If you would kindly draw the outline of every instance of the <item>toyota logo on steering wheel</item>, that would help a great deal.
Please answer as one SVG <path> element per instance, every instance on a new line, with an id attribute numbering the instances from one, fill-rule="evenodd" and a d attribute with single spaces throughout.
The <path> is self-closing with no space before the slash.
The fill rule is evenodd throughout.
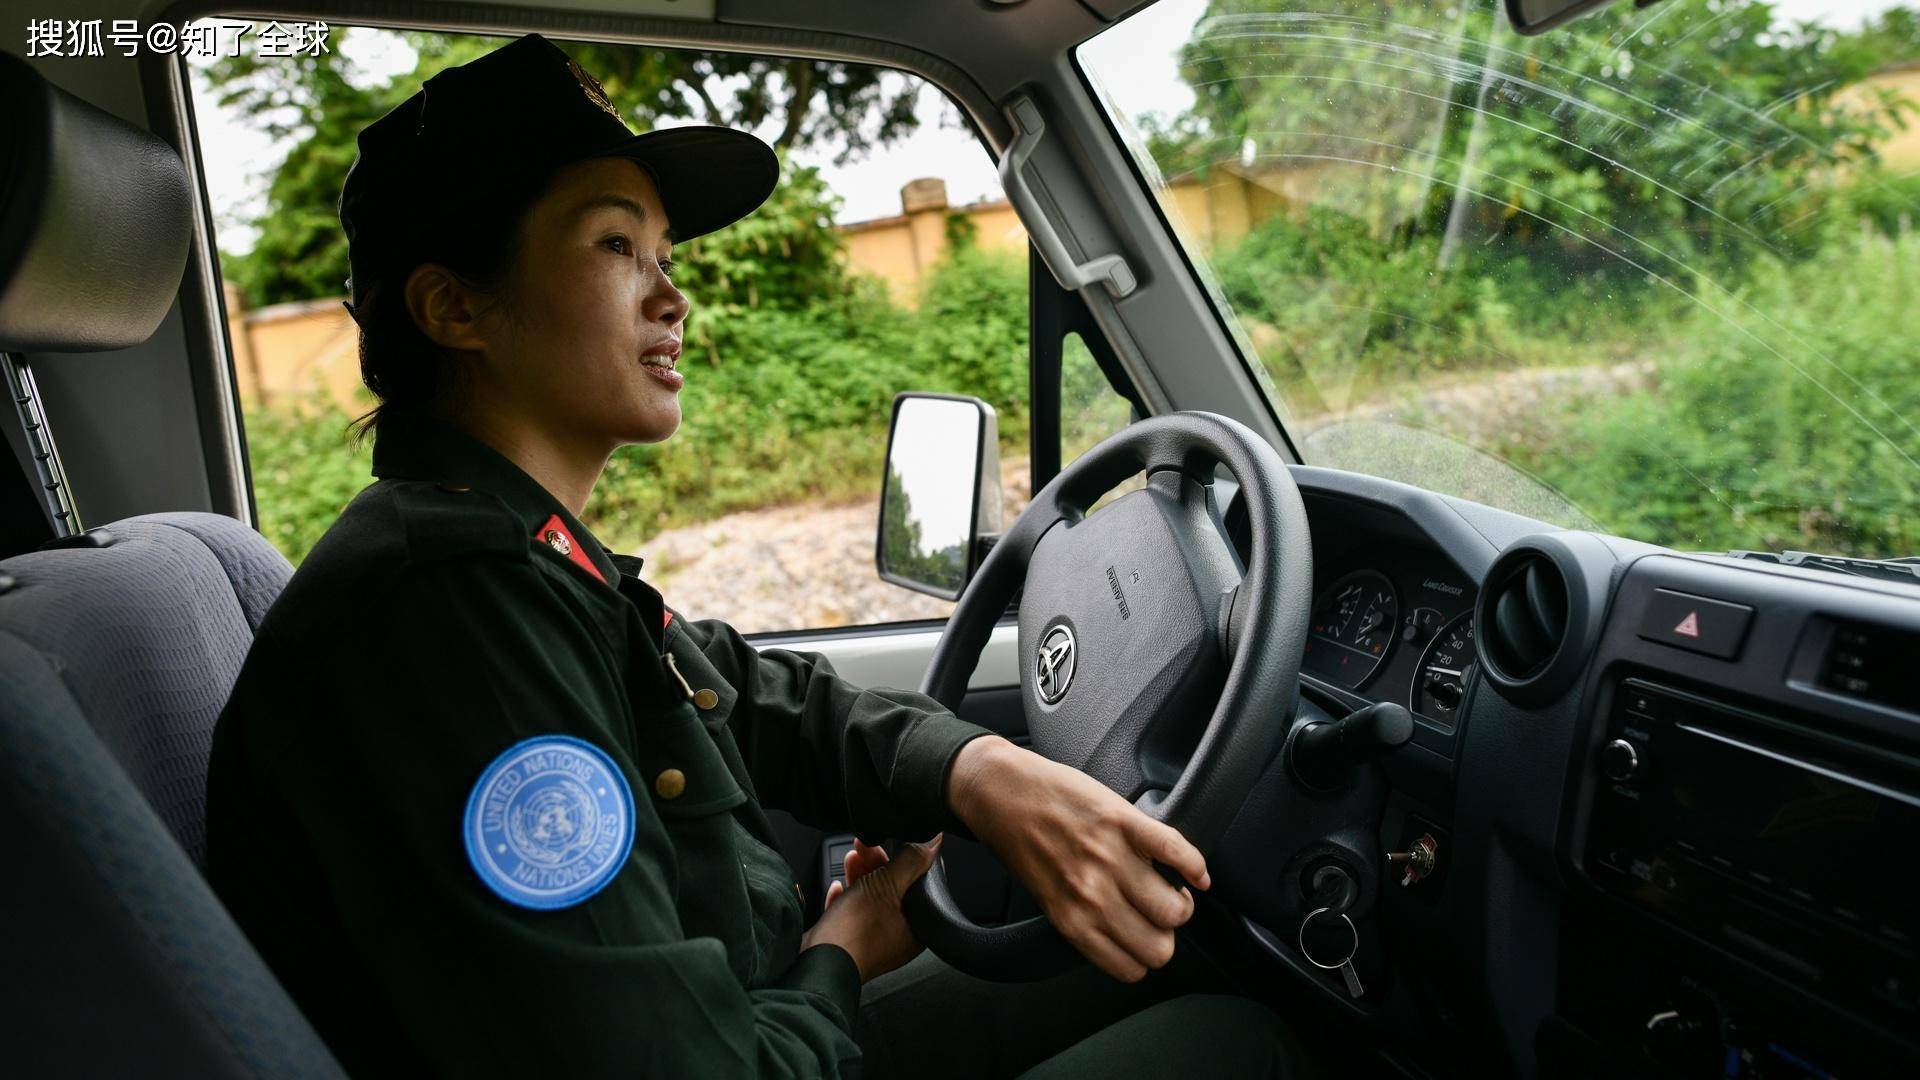
<path id="1" fill-rule="evenodd" d="M 1066 625 L 1055 625 L 1044 637 L 1037 652 L 1037 678 L 1039 695 L 1043 703 L 1051 705 L 1058 702 L 1065 694 L 1073 678 L 1076 661 L 1075 639 Z"/>

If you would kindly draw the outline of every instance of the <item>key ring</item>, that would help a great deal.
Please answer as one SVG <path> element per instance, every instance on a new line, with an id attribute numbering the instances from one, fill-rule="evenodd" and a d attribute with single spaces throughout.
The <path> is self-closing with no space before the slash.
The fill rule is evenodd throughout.
<path id="1" fill-rule="evenodd" d="M 1358 947 L 1358 937 L 1357 928 L 1345 912 L 1334 913 L 1346 923 L 1353 938 L 1353 945 L 1345 956 L 1335 963 L 1323 963 L 1312 956 L 1305 943 L 1305 933 L 1307 928 L 1315 918 L 1332 910 L 1330 906 L 1323 906 L 1310 912 L 1302 922 L 1297 937 L 1297 944 L 1301 955 L 1314 965 L 1324 970 L 1337 971 L 1349 964 Z"/>

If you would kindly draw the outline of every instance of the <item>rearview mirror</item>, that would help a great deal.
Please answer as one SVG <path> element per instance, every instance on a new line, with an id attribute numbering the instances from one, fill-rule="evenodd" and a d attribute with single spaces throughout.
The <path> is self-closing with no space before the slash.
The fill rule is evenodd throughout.
<path id="1" fill-rule="evenodd" d="M 1511 24 L 1517 32 L 1523 35 L 1538 34 L 1607 4 L 1614 0 L 1506 0 L 1506 7 Z M 1635 0 L 1638 7 L 1650 6 L 1655 0 Z"/>
<path id="2" fill-rule="evenodd" d="M 957 599 L 977 567 L 981 553 L 980 537 L 1001 530 L 1001 489 L 998 458 L 997 415 L 992 407 L 977 398 L 916 392 L 896 395 L 890 429 L 876 543 L 876 565 L 882 580 L 949 600 Z"/>

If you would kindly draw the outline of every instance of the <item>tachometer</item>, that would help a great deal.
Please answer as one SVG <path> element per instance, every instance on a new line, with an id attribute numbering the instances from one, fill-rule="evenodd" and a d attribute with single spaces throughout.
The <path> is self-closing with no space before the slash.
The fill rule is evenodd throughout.
<path id="1" fill-rule="evenodd" d="M 1448 727 L 1453 727 L 1475 657 L 1474 640 L 1475 629 L 1473 615 L 1469 612 L 1454 619 L 1437 634 L 1424 652 L 1413 681 L 1410 708 L 1415 714 Z"/>
<path id="2" fill-rule="evenodd" d="M 1392 646 L 1398 621 L 1398 604 L 1395 589 L 1383 573 L 1364 569 L 1339 578 L 1321 596 L 1314 607 L 1303 665 L 1308 672 L 1348 689 L 1358 688 L 1372 676 Z"/>

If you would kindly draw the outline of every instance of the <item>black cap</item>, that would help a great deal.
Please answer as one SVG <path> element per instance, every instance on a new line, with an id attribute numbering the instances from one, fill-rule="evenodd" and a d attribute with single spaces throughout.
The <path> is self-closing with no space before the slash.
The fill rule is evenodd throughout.
<path id="1" fill-rule="evenodd" d="M 778 160 L 768 144 L 746 132 L 711 125 L 671 128 L 635 135 L 608 100 L 599 82 L 561 49 L 539 34 L 528 34 L 484 56 L 431 76 L 420 91 L 359 133 L 357 158 L 346 177 L 338 210 L 349 241 L 349 313 L 384 279 L 410 273 L 431 244 L 494 225 L 539 190 L 560 166 L 596 157 L 623 156 L 640 163 L 654 179 L 676 240 L 686 240 L 722 228 L 751 212 L 770 194 L 778 178 Z"/>

